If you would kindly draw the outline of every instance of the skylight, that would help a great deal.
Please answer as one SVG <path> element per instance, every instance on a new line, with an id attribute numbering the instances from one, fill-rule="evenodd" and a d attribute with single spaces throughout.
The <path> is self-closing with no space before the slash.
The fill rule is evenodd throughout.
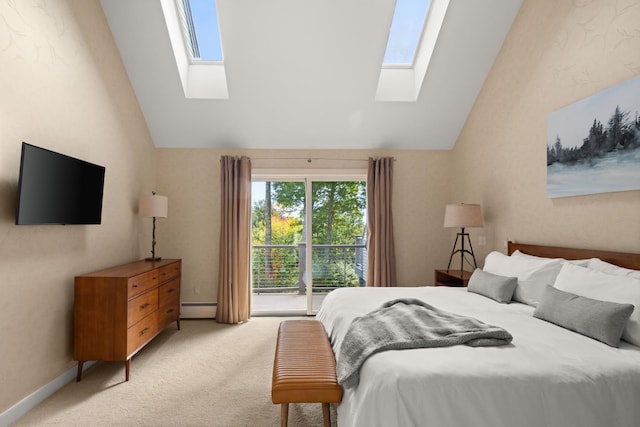
<path id="1" fill-rule="evenodd" d="M 219 62 L 223 61 L 215 0 L 179 0 L 184 30 L 192 61 L 215 61 Z"/>
<path id="2" fill-rule="evenodd" d="M 417 101 L 425 77 L 451 0 L 397 0 L 388 40 L 386 53 L 382 64 L 375 97 L 376 101 L 411 102 Z"/>
<path id="3" fill-rule="evenodd" d="M 229 94 L 227 84 L 225 66 L 223 60 L 215 0 L 159 0 L 161 5 L 177 68 L 185 97 L 189 99 L 229 99 Z M 206 29 L 206 34 L 201 29 Z"/>
<path id="4" fill-rule="evenodd" d="M 397 0 L 389 35 L 385 54 L 383 62 L 383 66 L 412 66 L 414 62 L 417 50 L 425 24 L 426 17 L 430 2 L 430 0 Z"/>

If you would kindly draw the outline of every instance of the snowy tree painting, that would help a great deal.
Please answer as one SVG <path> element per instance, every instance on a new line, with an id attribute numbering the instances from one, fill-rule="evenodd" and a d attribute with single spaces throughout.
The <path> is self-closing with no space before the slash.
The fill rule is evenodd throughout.
<path id="1" fill-rule="evenodd" d="M 616 86 L 549 114 L 547 134 L 547 196 L 552 198 L 621 191 L 640 190 L 640 76 L 626 81 Z"/>

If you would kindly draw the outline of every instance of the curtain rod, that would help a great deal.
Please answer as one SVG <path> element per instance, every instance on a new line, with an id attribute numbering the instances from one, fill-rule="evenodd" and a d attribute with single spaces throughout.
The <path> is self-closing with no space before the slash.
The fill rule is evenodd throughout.
<path id="1" fill-rule="evenodd" d="M 317 160 L 334 161 L 357 161 L 368 162 L 368 159 L 340 158 L 333 158 L 311 157 L 289 157 L 285 158 L 271 157 L 248 157 L 252 160 L 306 160 L 309 164 L 314 160 L 319 161 Z M 393 159 L 394 163 L 396 160 L 394 157 Z"/>

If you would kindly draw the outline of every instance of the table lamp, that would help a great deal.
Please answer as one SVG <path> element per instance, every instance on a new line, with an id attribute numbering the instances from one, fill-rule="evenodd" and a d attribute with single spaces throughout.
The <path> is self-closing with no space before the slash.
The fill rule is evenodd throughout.
<path id="1" fill-rule="evenodd" d="M 460 253 L 461 257 L 461 262 L 460 271 L 464 270 L 465 253 L 471 255 L 474 269 L 477 268 L 476 260 L 473 251 L 469 234 L 465 232 L 465 228 L 472 227 L 483 227 L 482 211 L 479 204 L 466 204 L 461 203 L 457 204 L 447 204 L 445 211 L 444 228 L 461 228 L 461 232 L 457 233 L 447 269 L 448 273 L 453 258 L 456 253 Z M 469 250 L 465 249 L 465 237 L 469 245 Z M 459 239 L 461 242 L 461 249 L 456 249 Z"/>
<path id="2" fill-rule="evenodd" d="M 168 217 L 168 200 L 167 196 L 156 195 L 153 191 L 151 196 L 144 196 L 139 199 L 139 208 L 138 213 L 140 217 L 153 217 L 152 245 L 151 256 L 150 258 L 145 258 L 145 261 L 148 261 L 152 262 L 161 260 L 161 257 L 155 257 L 155 248 L 156 242 L 155 238 L 156 218 L 164 218 Z"/>

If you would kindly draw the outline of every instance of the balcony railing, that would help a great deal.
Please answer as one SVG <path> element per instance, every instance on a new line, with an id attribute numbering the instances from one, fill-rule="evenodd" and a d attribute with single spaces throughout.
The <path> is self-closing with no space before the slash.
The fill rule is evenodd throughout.
<path id="1" fill-rule="evenodd" d="M 301 243 L 294 245 L 252 245 L 252 257 L 253 293 L 291 293 L 306 294 L 306 273 L 305 269 L 306 249 L 306 243 Z M 312 261 L 313 268 L 312 281 L 312 293 L 318 293 L 326 292 L 341 287 L 354 287 L 366 285 L 366 247 L 363 243 L 338 245 L 313 244 Z"/>

